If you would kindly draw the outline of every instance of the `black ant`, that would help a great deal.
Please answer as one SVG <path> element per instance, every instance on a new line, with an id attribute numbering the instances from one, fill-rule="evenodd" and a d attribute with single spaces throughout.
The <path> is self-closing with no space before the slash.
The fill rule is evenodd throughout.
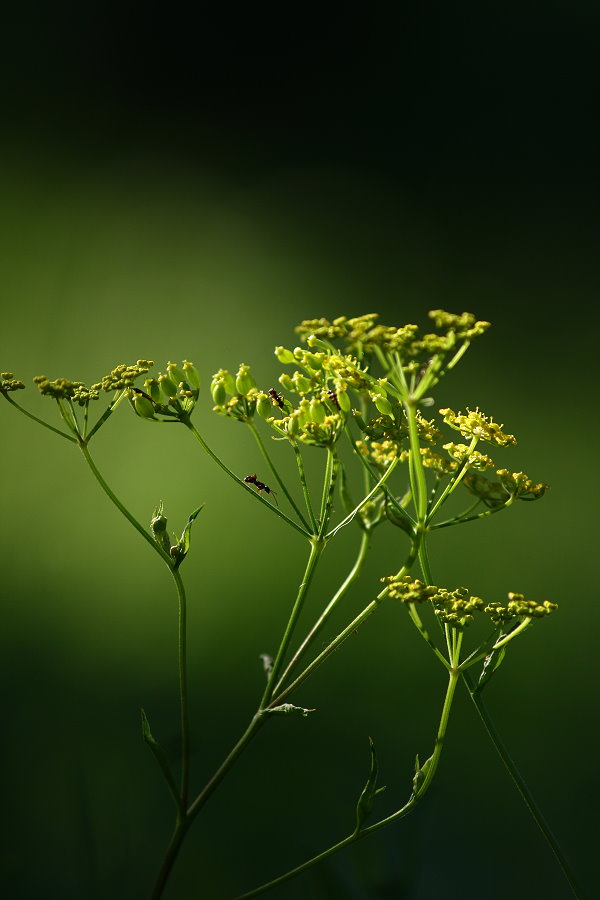
<path id="1" fill-rule="evenodd" d="M 268 389 L 268 393 L 274 405 L 278 405 L 282 410 L 284 407 L 284 399 L 282 395 L 278 394 L 274 388 Z"/>
<path id="2" fill-rule="evenodd" d="M 273 498 L 278 506 L 276 498 L 275 493 L 271 488 L 264 483 L 258 479 L 256 474 L 255 474 L 244 477 L 243 481 L 248 484 L 253 484 L 257 489 L 258 493 L 264 492 L 268 494 L 273 494 Z"/>
<path id="3" fill-rule="evenodd" d="M 337 394 L 334 390 L 327 390 L 327 396 L 333 405 L 340 411 L 340 407 L 338 399 Z"/>

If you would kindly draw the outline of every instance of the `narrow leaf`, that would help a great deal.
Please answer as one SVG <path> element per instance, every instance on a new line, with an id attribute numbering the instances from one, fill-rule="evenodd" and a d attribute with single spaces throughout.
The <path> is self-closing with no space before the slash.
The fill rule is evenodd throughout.
<path id="1" fill-rule="evenodd" d="M 415 773 L 413 779 L 413 796 L 415 796 L 419 793 L 431 764 L 433 757 L 429 757 L 421 766 L 418 754 L 417 753 L 415 763 Z"/>
<path id="2" fill-rule="evenodd" d="M 179 812 L 183 811 L 180 797 L 165 752 L 152 735 L 148 719 L 143 708 L 140 710 L 141 714 L 142 733 L 144 740 L 151 750 L 160 768 L 169 790 Z"/>
<path id="3" fill-rule="evenodd" d="M 170 550 L 175 560 L 175 567 L 178 567 L 186 556 L 190 548 L 192 524 L 200 512 L 203 508 L 205 504 L 203 503 L 189 515 L 188 521 L 180 538 L 175 547 Z"/>
<path id="4" fill-rule="evenodd" d="M 358 833 L 366 820 L 372 812 L 374 798 L 385 789 L 385 786 L 378 788 L 376 786 L 378 774 L 378 766 L 375 748 L 373 740 L 369 737 L 371 757 L 370 773 L 366 783 L 359 797 L 356 807 L 356 826 L 355 833 Z"/>
<path id="5" fill-rule="evenodd" d="M 485 658 L 483 667 L 475 690 L 479 692 L 482 691 L 484 687 L 502 663 L 506 654 L 506 645 L 496 650 L 494 650 Z"/>
<path id="6" fill-rule="evenodd" d="M 265 712 L 271 714 L 279 714 L 288 715 L 293 714 L 305 717 L 311 712 L 315 711 L 315 709 L 306 709 L 289 703 L 285 703 L 275 707 L 266 709 Z"/>

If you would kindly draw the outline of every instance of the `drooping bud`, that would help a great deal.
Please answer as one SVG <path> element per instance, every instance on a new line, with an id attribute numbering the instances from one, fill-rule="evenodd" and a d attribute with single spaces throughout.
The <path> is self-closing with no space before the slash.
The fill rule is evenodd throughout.
<path id="1" fill-rule="evenodd" d="M 256 383 L 250 372 L 250 366 L 243 364 L 241 364 L 238 370 L 235 383 L 237 393 L 245 396 L 254 388 L 256 388 Z"/>
<path id="2" fill-rule="evenodd" d="M 199 389 L 200 385 L 200 376 L 195 366 L 189 361 L 185 360 L 183 364 L 183 370 L 185 374 L 186 379 L 191 386 L 196 389 Z"/>
<path id="3" fill-rule="evenodd" d="M 168 376 L 164 374 L 160 374 L 158 378 L 158 382 L 162 391 L 167 398 L 172 398 L 176 396 L 178 390 L 176 385 Z"/>

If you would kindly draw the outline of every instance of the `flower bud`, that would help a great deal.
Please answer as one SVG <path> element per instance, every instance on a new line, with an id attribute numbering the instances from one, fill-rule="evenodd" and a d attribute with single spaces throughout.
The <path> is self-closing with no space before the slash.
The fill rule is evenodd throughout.
<path id="1" fill-rule="evenodd" d="M 339 406 L 342 411 L 346 413 L 350 412 L 351 408 L 351 403 L 350 399 L 346 390 L 337 390 L 337 398 Z"/>
<path id="2" fill-rule="evenodd" d="M 279 378 L 279 382 L 283 387 L 286 391 L 290 391 L 295 392 L 295 387 L 294 383 L 291 378 L 287 373 L 283 373 Z"/>
<path id="3" fill-rule="evenodd" d="M 299 414 L 295 411 L 288 419 L 286 423 L 286 431 L 290 436 L 295 437 L 299 433 L 300 427 L 300 418 Z"/>
<path id="4" fill-rule="evenodd" d="M 156 379 L 150 378 L 145 380 L 144 385 L 145 390 L 150 396 L 155 403 L 161 403 L 161 394 L 160 387 Z"/>
<path id="5" fill-rule="evenodd" d="M 222 379 L 217 380 L 213 380 L 211 387 L 212 398 L 215 405 L 220 406 L 225 404 L 227 395 L 226 392 L 225 385 Z"/>
<path id="6" fill-rule="evenodd" d="M 262 418 L 267 419 L 271 416 L 272 410 L 272 404 L 268 396 L 262 391 L 257 398 L 256 405 L 256 409 L 258 413 Z"/>
<path id="7" fill-rule="evenodd" d="M 323 365 L 323 361 L 322 357 L 314 353 L 306 352 L 306 360 L 310 367 L 315 370 L 320 370 Z"/>
<path id="8" fill-rule="evenodd" d="M 298 416 L 299 424 L 302 428 L 311 420 L 310 409 L 310 404 L 307 398 L 303 398 L 299 405 L 298 412 Z"/>
<path id="9" fill-rule="evenodd" d="M 310 402 L 310 414 L 312 421 L 313 421 L 319 424 L 323 423 L 327 415 L 327 411 L 323 403 L 315 397 Z"/>
<path id="10" fill-rule="evenodd" d="M 323 341 L 319 339 L 316 335 L 312 334 L 307 339 L 307 343 L 309 347 L 314 348 L 320 348 L 326 351 L 330 349 L 328 345 Z"/>
<path id="11" fill-rule="evenodd" d="M 183 370 L 185 374 L 186 379 L 191 386 L 197 390 L 200 386 L 200 377 L 198 371 L 194 365 L 190 362 L 186 360 L 183 364 Z"/>
<path id="12" fill-rule="evenodd" d="M 143 394 L 134 392 L 133 402 L 136 413 L 140 416 L 147 419 L 155 419 L 155 411 L 154 406 L 151 400 Z"/>
<path id="13" fill-rule="evenodd" d="M 392 407 L 389 401 L 386 397 L 381 394 L 373 394 L 371 398 L 377 409 L 381 414 L 386 415 L 393 417 Z"/>
<path id="14" fill-rule="evenodd" d="M 178 368 L 176 364 L 169 362 L 167 365 L 167 370 L 168 374 L 172 381 L 176 384 L 186 381 L 186 375 L 182 370 Z"/>
<path id="15" fill-rule="evenodd" d="M 160 374 L 158 380 L 161 389 L 167 398 L 174 398 L 177 394 L 177 386 L 168 376 L 164 374 Z"/>
<path id="16" fill-rule="evenodd" d="M 292 379 L 295 386 L 295 390 L 299 393 L 308 393 L 311 389 L 311 383 L 309 379 L 300 372 L 296 372 Z"/>
<path id="17" fill-rule="evenodd" d="M 250 372 L 250 367 L 244 364 L 241 364 L 237 373 L 235 384 L 237 393 L 238 393 L 244 396 L 248 394 L 253 388 L 256 388 L 256 383 Z"/>
<path id="18" fill-rule="evenodd" d="M 287 349 L 282 346 L 277 346 L 274 352 L 278 360 L 283 364 L 289 364 L 295 361 L 294 355 L 291 351 Z"/>

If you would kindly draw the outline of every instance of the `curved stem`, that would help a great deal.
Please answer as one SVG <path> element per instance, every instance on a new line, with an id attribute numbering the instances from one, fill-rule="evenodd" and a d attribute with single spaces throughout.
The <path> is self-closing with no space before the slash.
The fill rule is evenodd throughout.
<path id="1" fill-rule="evenodd" d="M 145 529 L 123 504 L 108 485 L 97 468 L 89 452 L 89 450 L 85 442 L 80 442 L 79 446 L 84 457 L 94 476 L 103 490 L 107 495 L 111 501 L 127 519 L 165 563 L 171 572 L 173 571 L 171 558 Z"/>
<path id="2" fill-rule="evenodd" d="M 364 529 L 362 533 L 361 542 L 358 555 L 352 568 L 344 581 L 323 611 L 293 656 L 280 678 L 274 689 L 274 693 L 278 692 L 286 678 L 307 649 L 322 629 L 333 611 L 353 583 L 358 577 L 365 561 L 371 542 L 371 531 Z"/>
<path id="3" fill-rule="evenodd" d="M 262 454 L 277 482 L 306 530 L 309 531 L 309 525 L 295 501 L 289 491 L 284 481 L 281 477 L 269 454 L 258 430 L 253 422 L 249 421 L 249 426 Z"/>
<path id="4" fill-rule="evenodd" d="M 505 767 L 510 775 L 522 799 L 543 835 L 573 892 L 574 896 L 580 900 L 584 900 L 584 895 L 579 886 L 576 877 L 557 840 L 545 819 L 526 782 L 516 765 L 498 732 L 469 672 L 464 671 L 462 676 L 474 704 L 488 734 Z"/>
<path id="5" fill-rule="evenodd" d="M 422 781 L 414 790 L 408 802 L 398 810 L 392 814 L 371 825 L 358 830 L 311 859 L 280 876 L 250 891 L 238 896 L 235 900 L 248 900 L 265 892 L 285 882 L 322 861 L 358 840 L 407 815 L 420 801 L 427 791 L 437 770 L 442 751 L 458 676 L 457 669 L 451 669 L 449 673 L 449 680 L 446 692 L 432 756 L 427 760 L 425 773 Z"/>
<path id="6" fill-rule="evenodd" d="M 398 455 L 389 466 L 384 474 L 376 484 L 345 518 L 333 529 L 327 535 L 328 539 L 334 536 L 342 528 L 349 524 L 362 508 L 377 492 L 385 483 L 401 459 Z"/>
<path id="7" fill-rule="evenodd" d="M 26 416 L 54 433 L 57 434 L 73 443 L 77 443 L 77 438 L 58 429 L 31 413 L 10 397 L 7 392 L 2 391 L 1 393 L 9 403 Z"/>
<path id="8" fill-rule="evenodd" d="M 294 529 L 306 537 L 310 538 L 311 534 L 291 519 L 280 509 L 267 501 L 260 493 L 253 489 L 226 466 L 222 461 L 212 450 L 192 423 L 189 418 L 182 418 L 181 421 L 191 432 L 207 454 L 211 457 L 224 472 L 258 501 L 262 503 L 272 512 L 288 523 Z"/>

